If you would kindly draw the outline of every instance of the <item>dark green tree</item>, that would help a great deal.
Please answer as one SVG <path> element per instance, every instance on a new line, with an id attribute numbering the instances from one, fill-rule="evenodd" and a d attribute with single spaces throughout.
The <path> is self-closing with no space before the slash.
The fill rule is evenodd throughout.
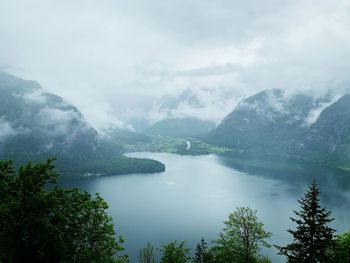
<path id="1" fill-rule="evenodd" d="M 200 242 L 198 242 L 196 247 L 195 254 L 193 260 L 194 263 L 207 263 L 211 262 L 212 258 L 211 254 L 207 252 L 207 244 L 204 239 L 203 237 Z"/>
<path id="2" fill-rule="evenodd" d="M 148 242 L 146 246 L 144 248 L 140 249 L 139 254 L 139 263 L 156 263 L 155 256 L 155 250 L 153 246 Z"/>
<path id="3" fill-rule="evenodd" d="M 178 244 L 177 241 L 174 241 L 162 246 L 161 250 L 162 254 L 160 263 L 185 263 L 189 261 L 190 260 L 189 253 L 189 249 L 185 246 L 185 242 L 184 241 Z"/>
<path id="4" fill-rule="evenodd" d="M 299 211 L 293 211 L 298 218 L 290 218 L 297 226 L 295 230 L 289 229 L 288 232 L 292 234 L 294 240 L 292 243 L 282 247 L 276 246 L 279 250 L 279 254 L 286 256 L 287 262 L 294 263 L 301 263 L 305 262 L 310 263 L 318 263 L 329 262 L 327 252 L 331 247 L 335 230 L 327 225 L 334 220 L 330 216 L 331 213 L 321 206 L 319 197 L 320 193 L 317 183 L 313 182 L 304 196 L 298 200 L 301 210 Z"/>
<path id="5" fill-rule="evenodd" d="M 350 263 L 350 231 L 341 235 L 337 235 L 333 247 L 330 249 L 328 254 L 330 258 L 329 262 L 334 263 L 342 262 L 343 263 Z"/>
<path id="6" fill-rule="evenodd" d="M 112 220 L 106 213 L 108 205 L 98 194 L 94 196 L 76 189 L 67 190 L 60 188 L 57 184 L 57 174 L 54 169 L 53 160 L 49 158 L 48 162 L 35 164 L 30 163 L 20 167 L 19 172 L 15 173 L 12 162 L 8 161 L 0 161 L 0 262 L 92 262 L 127 262 L 127 256 L 118 256 L 118 251 L 124 250 L 121 246 L 122 238 L 116 241 Z"/>
<path id="7" fill-rule="evenodd" d="M 246 263 L 255 262 L 260 257 L 259 253 L 261 246 L 270 247 L 270 246 L 267 240 L 272 234 L 266 231 L 265 232 L 263 223 L 259 221 L 256 214 L 258 212 L 248 207 L 240 207 L 230 214 L 228 220 L 224 222 L 225 226 L 223 230 L 219 235 L 219 239 L 215 241 L 216 245 L 211 249 L 211 253 L 216 257 L 216 261 L 219 262 L 231 263 L 242 262 Z"/>

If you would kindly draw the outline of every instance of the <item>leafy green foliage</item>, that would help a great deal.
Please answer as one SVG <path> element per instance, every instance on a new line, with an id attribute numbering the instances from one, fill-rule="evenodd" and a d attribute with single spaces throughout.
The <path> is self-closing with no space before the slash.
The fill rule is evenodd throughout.
<path id="1" fill-rule="evenodd" d="M 225 263 L 242 262 L 246 263 L 251 262 L 256 262 L 259 257 L 259 251 L 262 246 L 268 247 L 270 246 L 267 240 L 271 235 L 271 233 L 265 231 L 263 223 L 259 221 L 256 215 L 257 211 L 247 207 L 240 207 L 230 214 L 228 220 L 224 222 L 225 226 L 223 230 L 219 235 L 219 239 L 215 241 L 216 245 L 211 249 L 211 253 L 215 256 L 215 262 L 227 262 Z"/>
<path id="2" fill-rule="evenodd" d="M 127 255 L 121 256 L 116 254 L 123 249 L 121 245 L 123 241 L 121 236 L 117 242 L 114 237 L 115 233 L 111 219 L 106 212 L 108 205 L 99 195 L 93 196 L 86 192 L 82 192 L 77 189 L 65 190 L 57 186 L 56 182 L 58 174 L 54 170 L 53 160 L 49 159 L 46 163 L 33 164 L 29 162 L 26 166 L 21 166 L 18 173 L 14 172 L 12 161 L 0 162 L 0 262 L 53 262 L 127 262 Z"/>
<path id="3" fill-rule="evenodd" d="M 335 239 L 333 247 L 330 249 L 328 254 L 330 259 L 329 262 L 333 263 L 344 262 L 349 263 L 350 261 L 350 231 L 338 236 Z"/>
<path id="4" fill-rule="evenodd" d="M 177 241 L 173 241 L 168 244 L 164 245 L 161 249 L 162 255 L 160 263 L 186 263 L 190 259 L 189 254 L 189 249 L 185 246 L 185 242 L 184 241 L 178 244 Z"/>
<path id="5" fill-rule="evenodd" d="M 257 263 L 272 263 L 272 262 L 268 257 L 261 255 L 259 255 L 256 260 Z"/>
<path id="6" fill-rule="evenodd" d="M 139 263 L 156 263 L 155 256 L 155 250 L 153 246 L 148 242 L 146 246 L 144 248 L 140 249 L 139 254 Z"/>
<path id="7" fill-rule="evenodd" d="M 301 207 L 301 211 L 294 211 L 297 217 L 298 218 L 291 218 L 292 221 L 297 224 L 296 230 L 289 229 L 288 232 L 292 234 L 294 240 L 293 243 L 289 244 L 284 247 L 278 247 L 280 251 L 279 254 L 286 256 L 288 262 L 294 263 L 295 262 L 306 262 L 310 263 L 317 262 L 328 262 L 328 258 L 327 251 L 331 248 L 333 239 L 333 233 L 336 231 L 327 225 L 333 220 L 330 216 L 330 212 L 320 205 L 320 201 L 319 196 L 320 192 L 316 183 L 314 182 L 309 188 L 304 197 L 298 200 Z"/>

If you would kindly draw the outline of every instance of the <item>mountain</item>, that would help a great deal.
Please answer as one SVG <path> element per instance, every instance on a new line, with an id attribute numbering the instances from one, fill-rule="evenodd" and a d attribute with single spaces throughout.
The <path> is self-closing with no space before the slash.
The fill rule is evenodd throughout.
<path id="1" fill-rule="evenodd" d="M 171 110 L 175 110 L 185 104 L 195 108 L 195 107 L 199 107 L 202 106 L 201 103 L 200 99 L 198 98 L 198 94 L 196 94 L 193 90 L 189 89 L 185 90 L 179 94 L 175 95 L 167 95 L 163 96 L 159 102 L 160 104 L 160 110 L 164 110 L 168 111 Z"/>
<path id="2" fill-rule="evenodd" d="M 222 121 L 215 130 L 205 137 L 205 141 L 212 144 L 236 149 L 250 157 L 253 153 L 259 156 L 277 155 L 292 158 L 301 158 L 316 161 L 334 166 L 350 168 L 350 94 L 346 94 L 336 101 L 329 95 L 316 99 L 311 96 L 303 94 L 286 95 L 282 90 L 265 90 L 244 100 L 228 115 Z"/>
<path id="3" fill-rule="evenodd" d="M 303 94 L 288 95 L 282 90 L 275 89 L 273 90 L 265 90 L 242 101 L 238 105 L 218 126 L 206 139 L 210 143 L 227 147 L 252 150 L 256 151 L 289 152 L 293 151 L 300 147 L 300 143 L 309 125 L 308 121 L 313 111 L 323 105 L 330 98 L 315 99 L 311 96 Z"/>
<path id="4" fill-rule="evenodd" d="M 152 137 L 149 136 L 144 134 L 132 131 L 118 128 L 111 128 L 102 131 L 106 140 L 122 145 L 129 145 L 142 144 L 151 142 L 152 138 Z"/>
<path id="5" fill-rule="evenodd" d="M 170 118 L 159 121 L 145 129 L 144 129 L 143 133 L 150 135 L 156 135 L 173 137 L 184 138 L 192 138 L 200 136 L 208 133 L 215 128 L 215 124 L 213 122 L 205 121 L 190 117 L 186 118 Z"/>
<path id="6" fill-rule="evenodd" d="M 82 151 L 92 151 L 98 145 L 98 134 L 96 130 L 85 121 L 81 113 L 73 106 L 60 97 L 46 92 L 36 82 L 23 80 L 2 72 L 0 72 L 0 134 L 0 155 L 15 158 L 21 157 L 34 158 L 43 155 L 55 155 L 74 150 L 78 148 Z"/>
<path id="7" fill-rule="evenodd" d="M 11 159 L 18 163 L 30 160 L 43 160 L 50 156 L 54 156 L 58 158 L 57 162 L 58 170 L 67 175 L 81 175 L 86 172 L 95 173 L 116 174 L 134 172 L 158 172 L 164 170 L 164 166 L 158 162 L 149 160 L 134 160 L 122 156 L 123 148 L 115 141 L 107 141 L 99 135 L 97 131 L 86 121 L 78 109 L 59 96 L 44 91 L 37 82 L 21 79 L 0 71 L 0 159 Z"/>
<path id="8" fill-rule="evenodd" d="M 309 151 L 313 152 L 314 154 L 329 155 L 342 159 L 346 159 L 350 157 L 350 95 L 346 94 L 321 112 L 316 122 L 311 125 L 304 139 L 304 148 Z"/>

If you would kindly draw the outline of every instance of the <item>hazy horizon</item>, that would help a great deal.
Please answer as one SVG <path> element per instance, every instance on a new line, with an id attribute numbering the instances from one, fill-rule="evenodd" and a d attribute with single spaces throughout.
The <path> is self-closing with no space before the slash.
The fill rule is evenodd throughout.
<path id="1" fill-rule="evenodd" d="M 100 129 L 111 123 L 126 128 L 131 119 L 140 118 L 153 121 L 168 117 L 194 116 L 201 119 L 217 122 L 233 109 L 239 100 L 262 90 L 277 88 L 292 92 L 301 90 L 317 94 L 330 90 L 342 90 L 348 87 L 349 80 L 350 36 L 347 31 L 350 26 L 350 1 L 275 1 L 264 2 L 253 0 L 244 2 L 238 1 L 126 1 L 49 1 L 37 0 L 29 2 L 0 0 L 0 34 L 5 41 L 0 41 L 0 70 L 23 78 L 36 80 L 48 91 L 61 96 L 78 107 L 90 123 Z M 178 99 L 180 95 L 180 102 L 172 108 L 168 108 L 161 103 Z M 181 102 L 181 93 L 196 100 Z"/>

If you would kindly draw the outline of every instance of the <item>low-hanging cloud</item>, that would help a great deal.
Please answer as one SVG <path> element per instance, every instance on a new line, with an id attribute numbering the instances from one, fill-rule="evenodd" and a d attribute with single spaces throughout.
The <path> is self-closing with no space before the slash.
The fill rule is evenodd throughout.
<path id="1" fill-rule="evenodd" d="M 0 45 L 0 67 L 8 72 L 39 81 L 48 90 L 66 98 L 80 109 L 86 118 L 96 127 L 107 127 L 111 125 L 130 128 L 127 123 L 129 119 L 141 115 L 151 120 L 173 116 L 195 116 L 217 122 L 236 106 L 239 100 L 264 89 L 280 88 L 290 93 L 301 91 L 317 96 L 322 96 L 329 91 L 342 93 L 349 86 L 350 58 L 350 0 L 331 1 L 273 0 L 268 2 L 259 0 L 239 1 L 225 0 L 133 1 L 73 1 L 16 0 L 10 1 L 0 0 L 0 34 L 2 38 Z M 183 101 L 175 108 L 162 108 L 159 102 L 165 95 L 177 97 L 189 89 L 200 102 L 195 104 Z"/>
<path id="2" fill-rule="evenodd" d="M 7 121 L 3 118 L 0 118 L 0 142 L 1 142 L 8 138 L 17 134 L 17 131 L 12 127 L 11 123 Z"/>

